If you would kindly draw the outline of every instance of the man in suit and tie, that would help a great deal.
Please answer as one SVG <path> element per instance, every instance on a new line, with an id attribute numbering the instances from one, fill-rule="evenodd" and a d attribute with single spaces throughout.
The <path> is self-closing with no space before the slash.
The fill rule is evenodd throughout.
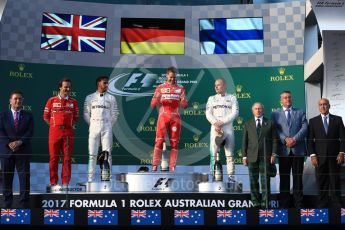
<path id="1" fill-rule="evenodd" d="M 329 100 L 325 98 L 321 98 L 319 101 L 319 110 L 321 114 L 309 120 L 308 150 L 309 150 L 312 165 L 316 168 L 316 176 L 320 192 L 319 199 L 319 208 L 327 208 L 329 200 L 331 201 L 331 205 L 337 207 L 341 207 L 341 196 L 340 173 L 341 165 L 344 161 L 345 141 L 345 136 L 344 125 L 341 117 L 329 113 L 330 105 Z"/>
<path id="2" fill-rule="evenodd" d="M 257 102 L 252 105 L 252 111 L 254 118 L 246 122 L 244 126 L 242 143 L 243 165 L 248 166 L 250 183 L 251 199 L 255 208 L 268 208 L 270 189 L 270 178 L 267 173 L 269 164 L 274 164 L 278 146 L 278 138 L 276 131 L 275 124 L 270 120 L 263 116 L 264 112 L 264 107 L 262 103 Z M 259 176 L 260 174 L 262 196 L 260 200 L 259 190 L 260 192 L 259 183 Z"/>
<path id="3" fill-rule="evenodd" d="M 29 208 L 30 180 L 30 158 L 32 154 L 31 145 L 31 140 L 33 133 L 33 128 L 34 126 L 32 114 L 23 110 L 22 111 L 23 93 L 19 91 L 13 91 L 10 95 L 10 110 L 7 110 L 0 113 L 0 149 L 1 167 L 3 174 L 3 186 L 4 204 L 5 208 L 11 208 L 13 201 L 13 181 L 15 168 L 17 170 L 20 186 L 19 204 L 20 208 Z"/>
<path id="4" fill-rule="evenodd" d="M 302 179 L 304 164 L 304 155 L 306 150 L 305 145 L 305 139 L 307 135 L 308 128 L 307 119 L 303 110 L 292 107 L 292 95 L 290 91 L 283 91 L 280 96 L 280 100 L 283 107 L 271 113 L 271 119 L 276 123 L 277 131 L 280 141 L 279 165 L 280 183 L 280 187 L 279 204 L 280 208 L 288 208 L 293 207 L 298 208 L 302 208 L 303 196 L 303 188 Z M 293 202 L 290 201 L 290 173 L 292 169 L 293 183 Z"/>

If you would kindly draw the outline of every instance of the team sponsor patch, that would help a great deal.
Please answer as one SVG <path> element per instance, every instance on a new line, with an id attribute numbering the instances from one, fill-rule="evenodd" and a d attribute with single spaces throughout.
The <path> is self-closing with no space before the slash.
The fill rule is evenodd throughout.
<path id="1" fill-rule="evenodd" d="M 161 91 L 161 93 L 170 93 L 170 88 L 162 88 Z"/>
<path id="2" fill-rule="evenodd" d="M 175 89 L 174 93 L 180 94 L 181 93 L 181 89 Z"/>
<path id="3" fill-rule="evenodd" d="M 53 102 L 52 107 L 59 107 L 60 108 L 61 107 L 61 103 L 54 103 Z"/>
<path id="4" fill-rule="evenodd" d="M 225 105 L 216 105 L 212 107 L 214 108 L 212 109 L 226 108 L 231 109 L 231 106 Z"/>
<path id="5" fill-rule="evenodd" d="M 179 100 L 180 98 L 180 96 L 176 94 L 163 94 L 162 97 L 163 100 Z"/>
<path id="6" fill-rule="evenodd" d="M 66 107 L 68 107 L 73 108 L 74 106 L 74 104 L 72 103 L 66 103 Z"/>

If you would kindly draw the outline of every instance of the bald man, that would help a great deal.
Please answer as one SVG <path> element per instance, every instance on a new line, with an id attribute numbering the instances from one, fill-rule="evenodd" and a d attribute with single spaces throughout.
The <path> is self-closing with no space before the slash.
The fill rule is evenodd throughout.
<path id="1" fill-rule="evenodd" d="M 345 141 L 345 136 L 344 125 L 341 117 L 329 113 L 330 105 L 329 100 L 325 98 L 321 98 L 318 103 L 320 115 L 310 119 L 309 124 L 308 147 L 312 165 L 316 168 L 316 176 L 320 192 L 318 206 L 321 208 L 325 208 L 330 206 L 341 207 L 341 196 L 340 173 L 341 165 L 344 161 Z"/>

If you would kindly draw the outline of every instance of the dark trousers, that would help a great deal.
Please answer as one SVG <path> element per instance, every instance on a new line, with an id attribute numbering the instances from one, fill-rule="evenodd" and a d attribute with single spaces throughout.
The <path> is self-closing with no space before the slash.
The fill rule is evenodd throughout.
<path id="1" fill-rule="evenodd" d="M 265 162 L 262 157 L 259 157 L 257 161 L 252 163 L 248 164 L 249 173 L 251 196 L 251 200 L 253 203 L 254 207 L 268 208 L 269 197 L 270 193 L 270 178 L 267 174 L 268 168 L 268 163 L 263 163 Z M 262 195 L 260 200 L 260 198 L 260 187 L 261 187 Z M 260 185 L 261 185 L 259 188 L 259 174 L 260 176 Z"/>
<path id="2" fill-rule="evenodd" d="M 18 174 L 20 187 L 19 202 L 19 208 L 25 208 L 29 207 L 30 182 L 30 163 L 29 159 L 14 155 L 9 158 L 2 158 L 1 161 L 2 165 L 3 181 L 3 185 L 4 207 L 7 208 L 11 208 L 13 201 L 13 186 L 14 172 L 16 168 Z"/>
<path id="3" fill-rule="evenodd" d="M 301 208 L 303 199 L 303 186 L 302 181 L 304 161 L 304 156 L 299 156 L 291 155 L 284 157 L 279 157 L 279 165 L 280 183 L 279 206 L 281 208 L 291 208 L 289 207 Z M 293 177 L 293 202 L 291 202 L 290 195 L 290 176 L 291 170 Z"/>
<path id="4" fill-rule="evenodd" d="M 318 182 L 319 190 L 319 207 L 322 208 L 328 207 L 329 195 L 332 202 L 332 206 L 341 207 L 341 196 L 340 173 L 341 167 L 336 161 L 336 157 L 327 157 L 321 161 L 319 156 L 319 163 L 317 168 L 316 166 L 316 177 Z"/>

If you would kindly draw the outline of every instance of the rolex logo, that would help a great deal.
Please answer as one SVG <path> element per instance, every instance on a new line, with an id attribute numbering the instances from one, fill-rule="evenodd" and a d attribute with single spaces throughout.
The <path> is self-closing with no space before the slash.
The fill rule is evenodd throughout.
<path id="1" fill-rule="evenodd" d="M 285 68 L 281 67 L 279 68 L 278 69 L 279 73 L 281 76 L 285 74 Z"/>
<path id="2" fill-rule="evenodd" d="M 243 86 L 241 85 L 236 85 L 236 92 L 239 93 L 242 91 Z"/>
<path id="3" fill-rule="evenodd" d="M 236 120 L 239 126 L 240 125 L 243 123 L 243 118 L 241 117 L 237 117 Z"/>
<path id="4" fill-rule="evenodd" d="M 25 67 L 25 64 L 18 64 L 18 68 L 20 71 L 24 71 Z"/>
<path id="5" fill-rule="evenodd" d="M 155 123 L 155 118 L 151 117 L 149 119 L 149 123 L 150 125 L 154 125 Z"/>
<path id="6" fill-rule="evenodd" d="M 193 104 L 192 105 L 194 110 L 197 110 L 199 107 L 199 102 L 193 102 Z"/>
<path id="7" fill-rule="evenodd" d="M 198 142 L 199 140 L 199 135 L 195 134 L 194 136 L 193 134 L 193 138 L 194 142 Z"/>
<path id="8" fill-rule="evenodd" d="M 236 152 L 238 157 L 242 157 L 242 152 L 240 148 L 237 152 Z"/>

